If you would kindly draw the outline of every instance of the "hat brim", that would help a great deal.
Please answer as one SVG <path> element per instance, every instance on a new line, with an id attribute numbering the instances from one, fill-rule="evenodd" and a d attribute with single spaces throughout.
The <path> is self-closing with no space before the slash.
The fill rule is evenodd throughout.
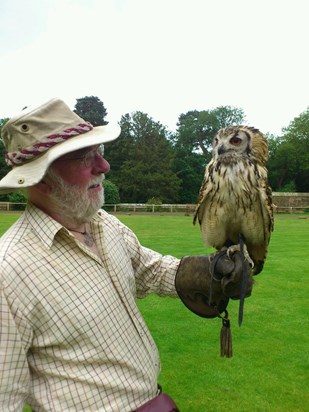
<path id="1" fill-rule="evenodd" d="M 58 158 L 68 153 L 87 147 L 105 143 L 115 140 L 120 134 L 121 130 L 119 125 L 109 123 L 104 126 L 99 126 L 95 127 L 89 132 L 75 136 L 65 141 L 54 146 L 41 155 L 37 158 L 22 165 L 14 167 L 0 182 L 0 194 L 6 194 L 28 187 L 32 186 L 41 181 L 50 165 Z"/>

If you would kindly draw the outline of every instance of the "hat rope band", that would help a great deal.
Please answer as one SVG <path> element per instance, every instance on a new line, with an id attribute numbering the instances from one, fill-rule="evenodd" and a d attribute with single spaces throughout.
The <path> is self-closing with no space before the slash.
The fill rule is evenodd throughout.
<path id="1" fill-rule="evenodd" d="M 92 124 L 88 122 L 76 124 L 76 127 L 69 128 L 64 130 L 60 133 L 58 133 L 46 136 L 41 142 L 36 143 L 31 146 L 24 148 L 19 151 L 10 152 L 6 153 L 5 158 L 6 163 L 11 166 L 19 165 L 34 158 L 35 157 L 40 155 L 52 147 L 58 144 L 75 136 L 86 133 L 93 129 Z"/>

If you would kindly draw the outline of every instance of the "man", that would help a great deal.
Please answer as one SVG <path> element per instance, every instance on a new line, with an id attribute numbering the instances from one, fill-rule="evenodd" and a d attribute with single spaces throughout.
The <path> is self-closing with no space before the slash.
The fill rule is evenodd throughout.
<path id="1" fill-rule="evenodd" d="M 176 288 L 184 303 L 197 314 L 208 317 L 217 316 L 225 310 L 229 297 L 238 298 L 241 268 L 237 253 L 230 260 L 225 254 L 208 257 L 187 257 L 182 260 L 160 254 L 141 246 L 135 235 L 114 217 L 100 209 L 104 201 L 102 183 L 103 177 L 109 170 L 109 163 L 104 159 L 101 144 L 116 139 L 120 132 L 119 127 L 107 126 L 94 127 L 71 111 L 63 101 L 54 99 L 34 109 L 28 109 L 13 118 L 3 127 L 2 136 L 7 151 L 6 160 L 13 168 L 0 182 L 0 194 L 22 189 L 27 192 L 28 202 L 26 210 L 19 219 L 0 239 L 1 312 L 0 381 L 0 410 L 21 411 L 25 401 L 36 411 L 139 411 L 156 410 L 161 412 L 177 410 L 172 400 L 158 395 L 157 380 L 160 364 L 157 348 L 137 307 L 135 299 L 154 293 L 161 295 L 177 296 Z M 248 282 L 247 296 L 251 293 L 252 284 Z"/>

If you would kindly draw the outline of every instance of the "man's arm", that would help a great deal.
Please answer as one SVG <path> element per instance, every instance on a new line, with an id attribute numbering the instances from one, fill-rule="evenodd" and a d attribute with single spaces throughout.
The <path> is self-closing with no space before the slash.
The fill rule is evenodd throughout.
<path id="1" fill-rule="evenodd" d="M 28 325 L 23 318 L 17 311 L 13 316 L 6 298 L 4 289 L 1 282 L 0 307 L 0 396 L 0 411 L 22 411 L 26 399 L 28 395 L 30 376 L 27 362 L 25 345 L 23 344 L 25 338 L 30 343 L 32 337 L 32 333 Z"/>
<path id="2" fill-rule="evenodd" d="M 137 298 L 142 298 L 152 293 L 162 296 L 178 296 L 175 287 L 175 277 L 179 264 L 180 260 L 172 256 L 166 255 L 165 256 L 141 245 L 136 235 L 126 226 L 117 220 L 113 220 L 117 225 L 125 244 L 126 249 L 131 261 L 135 277 Z"/>

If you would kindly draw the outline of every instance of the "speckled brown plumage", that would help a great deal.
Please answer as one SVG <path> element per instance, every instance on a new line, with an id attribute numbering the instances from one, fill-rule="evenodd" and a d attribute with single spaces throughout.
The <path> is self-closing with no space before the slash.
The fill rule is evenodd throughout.
<path id="1" fill-rule="evenodd" d="M 238 243 L 239 234 L 243 235 L 250 256 L 254 263 L 253 274 L 258 274 L 262 270 L 267 253 L 268 245 L 273 227 L 273 214 L 271 190 L 268 184 L 266 164 L 268 157 L 268 151 L 267 140 L 259 130 L 252 127 L 242 126 L 232 126 L 220 130 L 215 137 L 213 144 L 213 154 L 212 159 L 207 166 L 199 195 L 199 200 L 195 211 L 194 222 L 199 221 L 205 243 L 219 250 L 226 246 Z"/>

